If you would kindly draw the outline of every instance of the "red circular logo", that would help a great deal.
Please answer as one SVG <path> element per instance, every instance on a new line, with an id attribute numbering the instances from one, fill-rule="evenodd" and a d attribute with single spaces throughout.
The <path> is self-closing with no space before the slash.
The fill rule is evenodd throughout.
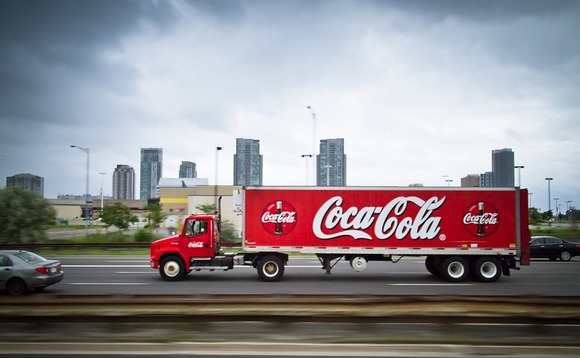
<path id="1" fill-rule="evenodd" d="M 290 233 L 295 227 L 297 223 L 297 213 L 295 208 L 288 202 L 281 200 L 277 200 L 268 204 L 264 209 L 261 217 L 262 225 L 267 232 L 277 235 L 284 235 Z"/>
<path id="2" fill-rule="evenodd" d="M 500 224 L 499 217 L 499 211 L 491 204 L 483 201 L 474 203 L 467 208 L 463 217 L 463 224 L 467 231 L 474 236 L 481 237 L 485 237 L 491 235 L 496 231 Z"/>

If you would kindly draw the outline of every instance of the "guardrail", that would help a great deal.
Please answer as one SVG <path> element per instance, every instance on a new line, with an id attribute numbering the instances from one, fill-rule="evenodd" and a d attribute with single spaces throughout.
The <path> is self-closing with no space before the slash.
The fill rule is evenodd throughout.
<path id="1" fill-rule="evenodd" d="M 560 297 L 446 296 L 366 296 L 331 295 L 186 295 L 142 295 L 104 296 L 43 296 L 40 300 L 35 297 L 0 297 L 0 319 L 8 322 L 32 320 L 71 321 L 82 319 L 93 321 L 184 321 L 188 322 L 209 321 L 257 321 L 308 322 L 440 322 L 445 323 L 468 322 L 539 324 L 580 324 L 580 297 Z"/>

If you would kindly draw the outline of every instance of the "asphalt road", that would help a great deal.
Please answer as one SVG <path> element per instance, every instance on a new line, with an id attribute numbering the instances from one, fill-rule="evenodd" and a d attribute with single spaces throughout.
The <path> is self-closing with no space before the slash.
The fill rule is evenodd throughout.
<path id="1" fill-rule="evenodd" d="M 46 289 L 42 295 L 117 295 L 198 294 L 202 295 L 221 294 L 260 294 L 273 295 L 326 294 L 355 295 L 459 295 L 484 296 L 580 296 L 580 259 L 576 258 L 569 262 L 537 260 L 517 271 L 513 270 L 510 277 L 503 276 L 496 283 L 483 283 L 472 281 L 461 283 L 448 283 L 433 276 L 426 271 L 423 258 L 406 258 L 397 263 L 383 262 L 370 262 L 365 271 L 355 273 L 347 262 L 339 262 L 330 275 L 326 275 L 316 257 L 290 258 L 284 277 L 280 282 L 268 283 L 259 280 L 255 269 L 245 266 L 237 266 L 231 271 L 210 271 L 192 272 L 181 282 L 164 282 L 157 271 L 149 267 L 148 256 L 74 256 L 56 257 L 62 261 L 65 277 L 62 282 Z"/>

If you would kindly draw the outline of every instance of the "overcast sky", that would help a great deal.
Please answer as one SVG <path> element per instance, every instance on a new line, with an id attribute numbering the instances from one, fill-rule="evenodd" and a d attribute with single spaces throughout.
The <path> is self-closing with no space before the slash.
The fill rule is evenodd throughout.
<path id="1" fill-rule="evenodd" d="M 3 155 L 2 177 L 26 172 L 45 177 L 45 197 L 54 198 L 60 194 L 84 194 L 86 155 L 71 144 L 90 148 L 90 193 L 97 196 L 103 179 L 104 195 L 112 195 L 112 172 L 118 163 L 134 166 L 139 181 L 140 147 L 161 147 L 164 151 L 163 177 L 176 178 L 181 160 L 197 162 L 198 176 L 215 184 L 216 146 L 224 147 L 219 154 L 218 183 L 232 185 L 236 137 L 259 139 L 264 161 L 264 185 L 306 185 L 306 161 L 300 156 L 311 152 L 320 139 L 345 138 L 348 186 L 406 186 L 412 183 L 443 187 L 447 178 L 458 187 L 463 176 L 491 171 L 491 150 L 512 147 L 517 165 L 524 165 L 520 183 L 532 192 L 532 205 L 547 210 L 548 197 L 546 177 L 551 177 L 552 209 L 557 196 L 564 209 L 570 199 L 574 207 L 580 204 L 580 1 L 547 0 L 310 1 L 246 1 L 0 0 L 0 151 Z M 315 112 L 316 122 L 307 106 Z"/>

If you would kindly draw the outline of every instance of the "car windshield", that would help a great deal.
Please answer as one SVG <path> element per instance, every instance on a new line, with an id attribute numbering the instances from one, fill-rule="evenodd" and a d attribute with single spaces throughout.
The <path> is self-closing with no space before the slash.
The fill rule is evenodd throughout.
<path id="1" fill-rule="evenodd" d="M 30 264 L 38 263 L 47 260 L 42 257 L 38 255 L 31 252 L 24 251 L 22 252 L 16 253 L 15 256 L 26 262 Z"/>

